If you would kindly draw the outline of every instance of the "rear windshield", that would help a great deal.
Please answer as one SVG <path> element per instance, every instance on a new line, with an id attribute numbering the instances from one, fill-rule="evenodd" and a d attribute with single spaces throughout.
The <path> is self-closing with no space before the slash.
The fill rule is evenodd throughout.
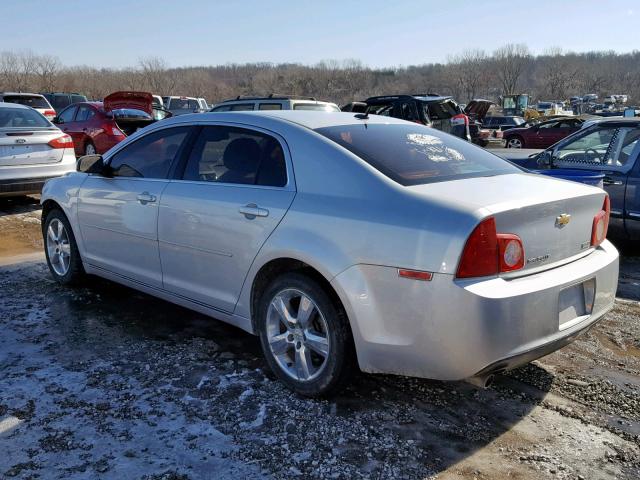
<path id="1" fill-rule="evenodd" d="M 186 99 L 172 98 L 170 101 L 170 108 L 173 110 L 196 110 L 200 108 L 200 106 L 197 101 L 198 100 L 192 99 Z"/>
<path id="2" fill-rule="evenodd" d="M 293 107 L 294 110 L 307 110 L 320 111 L 339 112 L 340 110 L 336 106 L 328 104 L 304 103 L 296 103 Z"/>
<path id="3" fill-rule="evenodd" d="M 4 95 L 4 102 L 22 104 L 34 108 L 50 108 L 49 104 L 45 98 L 41 96 L 12 95 Z"/>
<path id="4" fill-rule="evenodd" d="M 38 112 L 33 110 L 21 108 L 0 108 L 0 128 L 43 128 L 52 127 L 52 124 L 42 115 Z"/>
<path id="5" fill-rule="evenodd" d="M 423 103 L 426 116 L 432 120 L 444 120 L 449 119 L 454 116 L 460 113 L 459 109 L 455 103 L 451 101 L 446 101 L 440 102 Z"/>
<path id="6" fill-rule="evenodd" d="M 414 124 L 363 124 L 356 125 L 344 125 L 320 128 L 316 131 L 350 151 L 393 180 L 405 186 L 431 183 L 464 178 L 479 177 L 522 172 L 518 168 L 504 160 L 470 143 L 431 128 Z"/>
<path id="7" fill-rule="evenodd" d="M 153 119 L 151 115 L 141 110 L 133 109 L 117 109 L 112 111 L 112 114 L 118 119 L 146 119 L 151 120 Z"/>

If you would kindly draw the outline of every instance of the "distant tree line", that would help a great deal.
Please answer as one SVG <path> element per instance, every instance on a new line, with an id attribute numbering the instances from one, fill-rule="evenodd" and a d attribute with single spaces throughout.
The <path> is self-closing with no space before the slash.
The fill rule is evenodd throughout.
<path id="1" fill-rule="evenodd" d="M 373 95 L 434 92 L 453 96 L 462 103 L 474 98 L 486 98 L 494 100 L 502 93 L 530 93 L 534 99 L 561 100 L 576 95 L 595 93 L 599 95 L 628 94 L 631 102 L 640 103 L 640 51 L 621 53 L 609 51 L 579 53 L 565 52 L 558 47 L 534 56 L 524 44 L 508 44 L 492 52 L 477 49 L 464 51 L 448 58 L 446 63 L 434 63 L 396 68 L 372 69 L 357 60 L 327 60 L 314 65 L 259 63 L 171 68 L 161 57 L 142 57 L 135 66 L 120 69 L 62 65 L 58 58 L 29 51 L 13 52 L 0 52 L 0 91 L 54 91 L 79 92 L 97 100 L 116 90 L 143 90 L 162 95 L 181 95 L 203 97 L 211 102 L 242 95 L 278 93 L 310 96 L 343 104 Z"/>

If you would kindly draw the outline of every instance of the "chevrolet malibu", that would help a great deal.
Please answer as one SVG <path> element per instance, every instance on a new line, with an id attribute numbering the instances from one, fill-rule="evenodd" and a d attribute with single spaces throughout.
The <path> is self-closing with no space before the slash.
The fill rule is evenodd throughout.
<path id="1" fill-rule="evenodd" d="M 78 162 L 78 172 L 47 182 L 42 192 L 44 249 L 52 276 L 61 284 L 79 284 L 85 274 L 98 275 L 228 322 L 258 336 L 268 365 L 285 385 L 302 395 L 318 396 L 340 388 L 355 369 L 445 380 L 467 379 L 483 385 L 494 373 L 510 369 L 558 349 L 589 329 L 613 306 L 617 283 L 619 254 L 606 239 L 609 215 L 609 198 L 602 189 L 528 173 L 470 143 L 426 126 L 381 116 L 332 112 L 274 111 L 186 115 L 159 122 L 130 136 L 103 156 L 83 156 Z"/>

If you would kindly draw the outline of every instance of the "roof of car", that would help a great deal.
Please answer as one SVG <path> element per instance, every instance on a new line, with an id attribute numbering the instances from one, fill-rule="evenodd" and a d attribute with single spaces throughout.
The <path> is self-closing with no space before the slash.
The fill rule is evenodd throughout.
<path id="1" fill-rule="evenodd" d="M 43 95 L 38 93 L 22 92 L 0 92 L 0 95 L 7 96 L 9 95 L 14 96 L 21 96 L 19 95 L 26 96 L 34 96 L 43 97 Z"/>
<path id="2" fill-rule="evenodd" d="M 183 115 L 170 118 L 156 124 L 178 123 L 199 122 L 203 120 L 211 120 L 227 122 L 237 121 L 250 123 L 259 126 L 262 119 L 293 123 L 312 129 L 341 125 L 360 124 L 403 124 L 410 123 L 403 120 L 385 116 L 368 115 L 366 119 L 358 118 L 358 114 L 351 112 L 333 112 L 298 110 L 271 110 L 267 111 L 209 112 Z"/>
<path id="3" fill-rule="evenodd" d="M 224 100 L 220 103 L 234 102 L 239 101 L 259 101 L 266 100 L 264 101 L 273 100 L 297 100 L 318 101 L 315 97 L 307 96 L 303 96 L 280 94 L 271 94 L 266 96 L 238 96 L 234 98 Z"/>
<path id="4" fill-rule="evenodd" d="M 0 102 L 0 108 L 19 108 L 30 109 L 31 107 L 20 104 L 8 102 Z"/>
<path id="5" fill-rule="evenodd" d="M 617 126 L 615 125 L 624 126 L 635 126 L 640 125 L 640 117 L 615 118 L 609 118 L 605 117 L 602 121 L 597 122 L 597 125 L 601 126 L 602 125 L 606 125 Z"/>
<path id="6" fill-rule="evenodd" d="M 389 101 L 404 99 L 416 99 L 422 101 L 439 101 L 448 100 L 452 98 L 451 96 L 442 96 L 437 94 L 429 93 L 422 93 L 418 94 L 409 94 L 387 95 L 370 97 L 365 100 L 366 103 L 372 104 L 379 103 L 383 103 Z"/>

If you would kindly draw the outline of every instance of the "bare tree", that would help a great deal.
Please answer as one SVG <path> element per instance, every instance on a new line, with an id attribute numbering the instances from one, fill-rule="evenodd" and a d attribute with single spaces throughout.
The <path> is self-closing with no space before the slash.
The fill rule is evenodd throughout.
<path id="1" fill-rule="evenodd" d="M 60 69 L 61 64 L 58 58 L 50 55 L 40 55 L 35 58 L 35 73 L 39 79 L 39 89 L 43 91 L 53 92 L 56 88 L 57 75 Z"/>
<path id="2" fill-rule="evenodd" d="M 530 65 L 532 58 L 527 46 L 523 44 L 508 44 L 494 51 L 493 59 L 496 75 L 501 85 L 504 94 L 508 94 L 517 93 L 517 89 L 522 76 L 526 69 Z"/>

